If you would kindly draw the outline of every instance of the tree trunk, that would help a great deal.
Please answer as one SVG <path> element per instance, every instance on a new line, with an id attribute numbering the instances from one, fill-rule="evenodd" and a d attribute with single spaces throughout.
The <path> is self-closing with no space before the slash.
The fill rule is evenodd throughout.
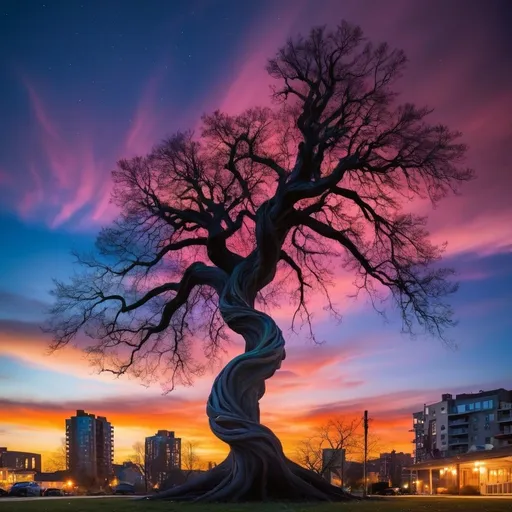
<path id="1" fill-rule="evenodd" d="M 237 268 L 231 277 L 220 299 L 220 310 L 227 325 L 245 339 L 245 351 L 229 362 L 216 378 L 206 407 L 210 426 L 214 434 L 230 446 L 230 453 L 225 461 L 203 475 L 181 486 L 158 494 L 154 498 L 166 498 L 174 500 L 213 501 L 259 501 L 271 499 L 281 500 L 342 500 L 352 498 L 339 488 L 331 485 L 314 473 L 305 469 L 286 458 L 279 440 L 271 430 L 260 423 L 259 402 L 265 391 L 265 380 L 271 377 L 280 367 L 285 357 L 284 339 L 281 331 L 272 318 L 254 308 L 244 286 L 244 268 Z"/>

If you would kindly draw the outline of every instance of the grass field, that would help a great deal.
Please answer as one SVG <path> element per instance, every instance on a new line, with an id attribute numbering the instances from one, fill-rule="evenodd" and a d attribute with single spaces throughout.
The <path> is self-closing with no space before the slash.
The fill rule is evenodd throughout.
<path id="1" fill-rule="evenodd" d="M 359 502 L 328 504 L 304 504 L 282 503 L 256 504 L 236 504 L 232 505 L 220 504 L 207 504 L 201 505 L 181 504 L 166 502 L 146 502 L 120 498 L 118 499 L 81 499 L 47 500 L 41 499 L 32 501 L 6 502 L 0 501 L 0 512 L 141 512 L 282 512 L 510 512 L 512 508 L 512 500 L 498 499 L 432 498 L 388 498 L 372 502 Z"/>

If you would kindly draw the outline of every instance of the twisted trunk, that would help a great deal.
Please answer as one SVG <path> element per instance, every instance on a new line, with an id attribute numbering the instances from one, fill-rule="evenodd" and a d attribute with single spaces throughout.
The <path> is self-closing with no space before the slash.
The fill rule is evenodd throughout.
<path id="1" fill-rule="evenodd" d="M 250 263 L 246 262 L 235 269 L 220 297 L 220 310 L 228 326 L 245 339 L 245 352 L 228 363 L 215 380 L 207 405 L 210 426 L 214 434 L 230 446 L 230 453 L 224 462 L 212 470 L 181 486 L 159 494 L 153 497 L 177 500 L 212 501 L 247 501 L 273 499 L 298 500 L 342 500 L 351 497 L 340 489 L 329 484 L 323 479 L 286 458 L 279 440 L 271 430 L 260 423 L 259 402 L 265 391 L 265 380 L 271 377 L 280 367 L 285 357 L 285 342 L 281 331 L 271 317 L 253 308 L 249 284 L 251 272 Z"/>

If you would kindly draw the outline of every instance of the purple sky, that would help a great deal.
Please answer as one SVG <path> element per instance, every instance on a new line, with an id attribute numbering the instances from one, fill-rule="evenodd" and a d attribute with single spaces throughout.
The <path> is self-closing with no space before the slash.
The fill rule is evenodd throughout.
<path id="1" fill-rule="evenodd" d="M 116 426 L 117 459 L 123 459 L 133 443 L 161 428 L 173 429 L 182 437 L 199 441 L 206 458 L 219 459 L 224 448 L 208 431 L 204 404 L 215 373 L 209 373 L 192 388 L 180 388 L 164 398 L 159 387 L 145 389 L 136 382 L 94 375 L 73 348 L 51 357 L 44 355 L 48 341 L 39 329 L 54 277 L 65 279 L 73 272 L 71 249 L 90 250 L 99 227 L 109 222 L 116 213 L 109 201 L 110 173 L 119 158 L 143 153 L 162 138 L 178 129 L 199 127 L 200 114 L 219 108 L 234 113 L 256 104 L 270 104 L 265 62 L 289 36 L 318 24 L 334 24 L 343 18 L 361 25 L 369 39 L 405 49 L 411 63 L 399 84 L 401 99 L 435 107 L 432 118 L 462 131 L 469 147 L 468 164 L 477 170 L 477 179 L 463 187 L 461 196 L 449 199 L 432 213 L 428 204 L 414 202 L 409 209 L 429 212 L 432 237 L 436 242 L 447 241 L 446 263 L 455 268 L 462 286 L 453 301 L 460 324 L 449 334 L 457 348 L 449 348 L 437 340 L 404 338 L 391 311 L 388 324 L 375 314 L 364 299 L 349 300 L 351 279 L 341 275 L 333 292 L 345 315 L 339 326 L 317 309 L 317 326 L 325 345 L 313 346 L 302 337 L 289 335 L 289 351 L 281 372 L 270 382 L 262 404 L 263 419 L 282 436 L 287 451 L 317 423 L 337 414 L 355 415 L 368 408 L 385 448 L 410 449 L 410 413 L 444 392 L 471 391 L 512 385 L 510 376 L 512 283 L 512 115 L 512 38 L 507 34 L 512 23 L 512 4 L 507 1 L 282 1 L 242 2 L 236 1 L 48 2 L 7 1 L 0 8 L 0 227 L 3 240 L 0 258 L 0 440 L 11 448 L 48 452 L 57 447 L 64 432 L 64 420 L 76 407 L 107 415 Z M 274 313 L 283 329 L 289 327 L 289 310 L 285 305 Z M 234 345 L 227 350 L 232 355 L 240 348 Z"/>

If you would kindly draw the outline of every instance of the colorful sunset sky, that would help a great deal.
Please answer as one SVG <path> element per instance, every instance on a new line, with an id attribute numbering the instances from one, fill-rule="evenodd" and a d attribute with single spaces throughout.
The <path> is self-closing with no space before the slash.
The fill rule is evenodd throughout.
<path id="1" fill-rule="evenodd" d="M 461 131 L 469 148 L 467 164 L 476 170 L 477 178 L 431 212 L 429 226 L 434 242 L 448 242 L 445 263 L 455 268 L 461 289 L 451 300 L 460 323 L 449 333 L 451 345 L 429 338 L 404 336 L 392 309 L 385 322 L 363 296 L 354 301 L 350 277 L 341 274 L 332 293 L 344 316 L 339 325 L 314 304 L 320 346 L 289 332 L 290 310 L 287 304 L 273 312 L 288 339 L 287 357 L 280 371 L 270 380 L 261 403 L 262 421 L 275 430 L 292 456 L 295 444 L 332 416 L 360 417 L 367 408 L 382 450 L 412 451 L 411 413 L 444 393 L 470 392 L 512 386 L 512 39 L 512 1 L 422 0 L 266 0 L 247 2 L 236 0 L 136 1 L 126 0 L 10 0 L 0 4 L 0 420 L 0 446 L 46 454 L 57 449 L 64 434 L 65 421 L 77 408 L 108 417 L 115 427 L 115 461 L 126 460 L 133 444 L 160 429 L 174 430 L 177 436 L 197 442 L 203 460 L 221 461 L 227 450 L 209 431 L 204 407 L 217 367 L 186 388 L 180 387 L 165 396 L 159 386 L 143 387 L 136 380 L 95 374 L 78 349 L 68 348 L 47 356 L 48 338 L 40 328 L 51 300 L 52 277 L 65 280 L 74 272 L 71 250 L 91 251 L 98 229 L 115 218 L 116 210 L 109 202 L 110 174 L 119 158 L 143 154 L 154 144 L 179 129 L 198 128 L 201 114 L 218 108 L 233 114 L 253 105 L 271 105 L 265 63 L 288 37 L 322 24 L 332 26 L 343 19 L 360 25 L 370 39 L 404 49 L 411 62 L 398 87 L 401 100 L 436 107 L 431 118 Z M 228 347 L 224 362 L 242 348 L 235 343 Z M 429 204 L 410 204 L 415 211 L 428 211 Z"/>

